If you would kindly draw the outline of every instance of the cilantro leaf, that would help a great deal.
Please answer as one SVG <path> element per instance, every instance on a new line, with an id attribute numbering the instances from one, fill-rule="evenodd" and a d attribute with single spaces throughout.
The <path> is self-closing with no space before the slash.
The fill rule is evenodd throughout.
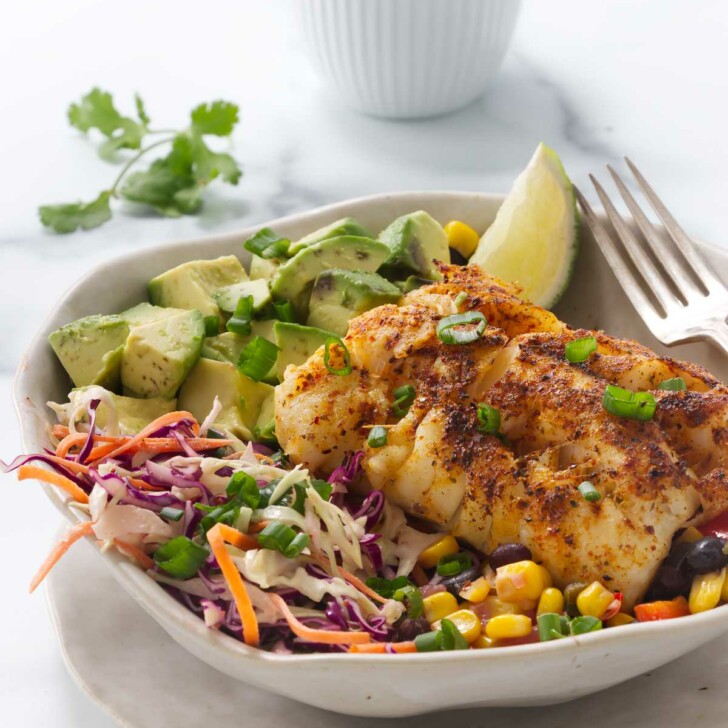
<path id="1" fill-rule="evenodd" d="M 88 203 L 75 203 L 43 206 L 39 208 L 39 213 L 42 224 L 60 233 L 68 233 L 73 232 L 80 228 L 84 230 L 88 230 L 99 226 L 111 219 L 110 198 L 110 192 L 106 189 L 96 199 Z"/>
<path id="2" fill-rule="evenodd" d="M 191 173 L 181 173 L 181 163 L 172 151 L 167 157 L 156 160 L 147 170 L 132 173 L 120 190 L 121 196 L 130 201 L 146 204 L 168 217 L 178 217 L 184 214 L 192 214 L 199 210 L 201 204 L 200 195 L 201 189 L 197 186 Z"/>
<path id="3" fill-rule="evenodd" d="M 191 113 L 192 129 L 199 134 L 207 134 L 219 136 L 227 136 L 231 134 L 234 127 L 238 121 L 238 106 L 227 101 L 216 101 L 209 104 L 202 104 L 196 107 Z"/>
<path id="4" fill-rule="evenodd" d="M 151 120 L 147 113 L 142 99 L 139 94 L 135 94 L 135 103 L 137 114 L 139 119 L 143 125 L 148 126 Z"/>
<path id="5" fill-rule="evenodd" d="M 204 142 L 200 136 L 196 135 L 190 138 L 190 154 L 194 169 L 194 173 L 198 183 L 207 184 L 220 175 L 222 180 L 233 185 L 237 185 L 242 173 L 235 159 L 230 154 L 213 152 Z"/>

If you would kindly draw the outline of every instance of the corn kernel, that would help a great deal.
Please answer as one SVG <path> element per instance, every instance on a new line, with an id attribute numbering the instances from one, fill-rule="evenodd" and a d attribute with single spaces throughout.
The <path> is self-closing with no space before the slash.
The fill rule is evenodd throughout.
<path id="1" fill-rule="evenodd" d="M 459 597 L 472 603 L 480 603 L 488 596 L 491 587 L 488 581 L 483 577 L 479 577 L 468 586 L 459 592 Z"/>
<path id="2" fill-rule="evenodd" d="M 693 580 L 688 602 L 690 612 L 694 614 L 712 609 L 718 605 L 725 581 L 726 572 L 724 568 L 722 571 L 696 575 Z"/>
<path id="3" fill-rule="evenodd" d="M 445 617 L 447 617 L 458 610 L 458 603 L 455 597 L 448 592 L 440 592 L 431 595 L 423 599 L 424 615 L 431 624 L 440 620 Z"/>
<path id="4" fill-rule="evenodd" d="M 686 528 L 684 532 L 678 537 L 677 542 L 684 543 L 693 543 L 702 539 L 705 536 L 696 528 L 691 526 L 691 527 Z"/>
<path id="5" fill-rule="evenodd" d="M 526 600 L 538 600 L 543 590 L 549 586 L 551 580 L 545 569 L 532 561 L 525 560 L 505 565 L 497 569 L 496 576 L 496 588 L 498 596 L 501 600 L 508 602 L 520 602 Z"/>
<path id="6" fill-rule="evenodd" d="M 480 237 L 478 233 L 468 225 L 460 221 L 454 220 L 447 223 L 444 228 L 446 234 L 448 238 L 448 246 L 458 251 L 463 257 L 468 258 L 472 256 L 478 244 Z"/>
<path id="7" fill-rule="evenodd" d="M 545 589 L 542 593 L 538 603 L 537 610 L 537 615 L 548 613 L 560 614 L 564 608 L 564 597 L 562 593 L 558 588 L 550 587 Z"/>
<path id="8" fill-rule="evenodd" d="M 614 594 L 608 590 L 600 583 L 595 581 L 580 592 L 577 598 L 576 604 L 581 615 L 588 616 L 592 616 L 600 619 L 607 610 L 614 600 Z"/>
<path id="9" fill-rule="evenodd" d="M 445 535 L 439 539 L 421 553 L 418 559 L 419 564 L 424 568 L 434 568 L 442 557 L 457 553 L 460 549 L 458 544 L 454 537 L 450 535 Z"/>
<path id="10" fill-rule="evenodd" d="M 473 611 L 466 609 L 460 609 L 450 614 L 446 618 L 453 622 L 455 626 L 468 643 L 472 643 L 481 633 L 481 623 L 479 618 Z M 440 630 L 441 621 L 432 624 L 433 630 Z"/>
<path id="11" fill-rule="evenodd" d="M 726 602 L 728 602 L 728 572 L 725 581 L 724 579 L 723 586 L 721 592 L 721 601 Z"/>
<path id="12" fill-rule="evenodd" d="M 619 612 L 606 621 L 606 627 L 614 627 L 621 626 L 633 623 L 635 620 L 635 618 L 623 612 Z"/>
<path id="13" fill-rule="evenodd" d="M 490 595 L 480 603 L 483 605 L 483 613 L 491 617 L 503 614 L 521 614 L 522 610 L 518 604 L 505 602 L 493 595 Z"/>
<path id="14" fill-rule="evenodd" d="M 485 634 L 481 634 L 471 643 L 471 647 L 475 649 L 483 649 L 491 647 L 494 645 L 494 641 Z"/>
<path id="15" fill-rule="evenodd" d="M 495 640 L 513 638 L 524 637 L 530 634 L 532 630 L 532 623 L 530 618 L 524 615 L 500 615 L 490 619 L 486 625 L 486 635 Z"/>

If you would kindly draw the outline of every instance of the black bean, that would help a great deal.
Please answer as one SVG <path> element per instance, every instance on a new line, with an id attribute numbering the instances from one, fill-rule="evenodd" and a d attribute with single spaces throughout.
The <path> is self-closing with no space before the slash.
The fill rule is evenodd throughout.
<path id="1" fill-rule="evenodd" d="M 480 567 L 475 565 L 456 575 L 448 577 L 443 577 L 439 583 L 443 585 L 449 592 L 455 596 L 458 596 L 459 592 L 463 589 L 466 583 L 473 581 L 480 576 Z"/>
<path id="2" fill-rule="evenodd" d="M 671 599 L 680 595 L 684 595 L 689 591 L 691 583 L 691 577 L 685 570 L 666 563 L 663 563 L 659 569 L 650 588 L 649 597 L 653 600 Z"/>
<path id="3" fill-rule="evenodd" d="M 431 631 L 431 626 L 426 618 L 421 617 L 416 619 L 405 618 L 396 625 L 394 629 L 393 641 L 408 641 L 412 640 L 419 635 Z"/>
<path id="4" fill-rule="evenodd" d="M 532 559 L 532 555 L 530 551 L 527 547 L 517 543 L 503 544 L 495 548 L 488 558 L 490 565 L 495 569 L 508 564 Z"/>
<path id="5" fill-rule="evenodd" d="M 685 564 L 694 574 L 702 574 L 719 570 L 728 564 L 728 557 L 723 551 L 725 543 L 723 540 L 716 537 L 707 537 L 691 544 L 685 558 Z"/>

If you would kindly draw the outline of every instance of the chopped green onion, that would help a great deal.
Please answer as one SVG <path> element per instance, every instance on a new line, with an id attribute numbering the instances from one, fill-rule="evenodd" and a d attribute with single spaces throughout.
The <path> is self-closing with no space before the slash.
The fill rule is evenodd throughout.
<path id="1" fill-rule="evenodd" d="M 398 589 L 392 594 L 392 598 L 397 601 L 405 602 L 407 606 L 407 616 L 411 619 L 416 619 L 422 616 L 424 609 L 423 599 L 422 594 L 419 588 L 411 584 Z"/>
<path id="2" fill-rule="evenodd" d="M 553 613 L 545 613 L 537 616 L 537 622 L 539 637 L 540 641 L 545 642 L 564 637 L 565 635 L 560 615 Z"/>
<path id="3" fill-rule="evenodd" d="M 594 485 L 589 481 L 584 481 L 577 487 L 584 499 L 590 502 L 595 502 L 601 499 L 601 495 Z"/>
<path id="4" fill-rule="evenodd" d="M 176 522 L 180 520 L 184 515 L 184 510 L 182 509 L 171 507 L 164 507 L 159 511 L 159 516 L 167 520 Z"/>
<path id="5" fill-rule="evenodd" d="M 284 301 L 277 301 L 273 303 L 276 317 L 279 321 L 293 323 L 294 321 L 293 307 L 291 301 L 286 300 Z"/>
<path id="6" fill-rule="evenodd" d="M 487 324 L 485 317 L 480 311 L 470 311 L 460 314 L 454 314 L 441 319 L 437 327 L 437 335 L 441 342 L 448 345 L 469 344 L 481 338 L 486 328 Z M 470 324 L 478 324 L 474 327 L 466 328 L 455 328 Z"/>
<path id="7" fill-rule="evenodd" d="M 370 448 L 381 448 L 387 444 L 387 428 L 383 426 L 375 426 L 370 429 L 367 441 Z"/>
<path id="8" fill-rule="evenodd" d="M 649 421 L 654 417 L 656 406 L 656 400 L 650 392 L 634 392 L 612 385 L 607 385 L 603 398 L 603 406 L 611 415 L 643 421 Z"/>
<path id="9" fill-rule="evenodd" d="M 236 500 L 232 500 L 227 503 L 217 506 L 207 506 L 203 504 L 196 503 L 194 507 L 206 513 L 198 526 L 198 533 L 205 538 L 208 530 L 218 523 L 221 523 L 232 526 L 237 520 L 240 513 L 240 504 Z"/>
<path id="10" fill-rule="evenodd" d="M 349 352 L 343 341 L 337 337 L 330 337 L 325 341 L 324 358 L 324 364 L 329 373 L 341 376 L 352 374 L 353 369 L 351 365 Z M 335 368 L 330 365 L 331 347 L 332 345 L 340 347 L 343 352 L 344 362 L 344 366 L 340 368 Z"/>
<path id="11" fill-rule="evenodd" d="M 219 331 L 220 321 L 217 315 L 204 316 L 205 337 L 210 337 L 218 335 Z"/>
<path id="12" fill-rule="evenodd" d="M 307 486 L 302 483 L 298 483 L 293 487 L 294 499 L 290 507 L 302 515 L 305 513 L 305 505 Z M 328 501 L 331 495 L 333 488 L 332 484 L 319 479 L 311 479 L 311 486 L 323 500 Z"/>
<path id="13" fill-rule="evenodd" d="M 286 557 L 291 558 L 297 557 L 303 549 L 307 547 L 309 542 L 309 538 L 307 534 L 301 533 L 296 533 L 290 526 L 278 521 L 273 521 L 264 528 L 258 536 L 259 545 L 264 548 L 278 551 Z"/>
<path id="14" fill-rule="evenodd" d="M 244 243 L 243 247 L 250 252 L 259 256 L 264 259 L 279 258 L 284 257 L 287 253 L 290 244 L 290 240 L 282 237 L 269 228 L 263 228 Z"/>
<path id="15" fill-rule="evenodd" d="M 658 389 L 662 390 L 673 391 L 687 391 L 687 386 L 685 380 L 681 377 L 676 377 L 665 380 L 658 385 Z"/>
<path id="16" fill-rule="evenodd" d="M 573 340 L 567 343 L 565 347 L 565 357 L 571 363 L 579 363 L 587 361 L 590 355 L 597 351 L 597 338 L 592 336 L 585 337 Z"/>
<path id="17" fill-rule="evenodd" d="M 366 579 L 366 585 L 381 596 L 387 599 L 393 598 L 396 592 L 415 585 L 406 577 L 402 575 L 389 580 L 382 577 L 370 577 Z"/>
<path id="18" fill-rule="evenodd" d="M 237 367 L 240 372 L 257 382 L 261 381 L 275 364 L 279 347 L 261 336 L 255 336 L 251 340 L 243 349 L 238 360 Z"/>
<path id="19" fill-rule="evenodd" d="M 501 424 L 501 416 L 499 410 L 489 404 L 483 403 L 479 403 L 477 409 L 477 415 L 479 423 L 478 430 L 483 433 L 496 435 L 499 432 Z"/>
<path id="20" fill-rule="evenodd" d="M 438 631 L 433 631 L 418 635 L 414 638 L 415 647 L 418 652 L 431 652 L 440 651 L 442 648 L 442 632 Z"/>
<path id="21" fill-rule="evenodd" d="M 572 635 L 578 635 L 600 630 L 602 629 L 602 621 L 596 617 L 590 616 L 578 616 L 571 620 L 570 625 L 570 630 Z"/>
<path id="22" fill-rule="evenodd" d="M 392 410 L 395 416 L 400 417 L 406 416 L 415 398 L 416 394 L 414 386 L 410 384 L 406 384 L 394 389 L 392 393 L 395 399 L 392 405 Z"/>
<path id="23" fill-rule="evenodd" d="M 250 336 L 252 329 L 251 324 L 253 316 L 253 296 L 244 296 L 239 299 L 232 317 L 228 321 L 226 325 L 227 331 L 244 336 Z"/>
<path id="24" fill-rule="evenodd" d="M 468 649 L 468 643 L 452 621 L 444 617 L 440 622 L 440 630 L 442 634 L 441 649 L 445 651 L 454 650 L 459 650 Z"/>
<path id="25" fill-rule="evenodd" d="M 464 303 L 468 300 L 468 295 L 465 291 L 461 291 L 456 297 L 454 301 L 456 307 L 458 308 Z"/>
<path id="26" fill-rule="evenodd" d="M 247 507 L 254 509 L 259 507 L 261 496 L 256 480 L 249 474 L 241 471 L 238 471 L 232 475 L 226 488 L 227 495 L 231 498 L 237 498 Z"/>
<path id="27" fill-rule="evenodd" d="M 438 561 L 436 569 L 438 575 L 443 576 L 455 576 L 470 568 L 473 562 L 470 554 L 466 552 L 461 552 L 442 556 Z"/>
<path id="28" fill-rule="evenodd" d="M 179 579 L 187 579 L 193 577 L 198 571 L 209 555 L 208 550 L 184 536 L 178 536 L 160 546 L 153 555 L 154 560 L 160 568 L 172 576 Z"/>

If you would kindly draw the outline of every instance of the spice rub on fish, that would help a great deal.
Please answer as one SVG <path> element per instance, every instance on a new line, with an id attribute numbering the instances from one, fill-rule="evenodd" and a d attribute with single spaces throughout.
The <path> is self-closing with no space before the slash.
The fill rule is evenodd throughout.
<path id="1" fill-rule="evenodd" d="M 521 542 L 547 567 L 560 587 L 571 581 L 602 581 L 623 593 L 626 606 L 634 604 L 646 591 L 678 530 L 707 520 L 728 508 L 728 389 L 701 367 L 663 357 L 635 342 L 616 339 L 600 332 L 573 330 L 549 312 L 518 297 L 518 289 L 484 273 L 478 267 L 441 266 L 442 280 L 405 295 L 401 306 L 386 305 L 352 319 L 345 341 L 353 371 L 347 376 L 332 375 L 325 365 L 323 347 L 300 367 L 289 367 L 276 393 L 276 433 L 292 461 L 324 473 L 339 465 L 349 451 L 364 450 L 363 468 L 368 483 L 406 510 L 488 553 L 502 543 Z M 635 391 L 651 391 L 657 402 L 654 418 L 644 421 L 614 415 L 603 406 L 605 387 L 610 384 Z M 437 334 L 442 319 L 464 311 L 480 311 L 489 323 L 480 337 L 468 344 L 447 344 Z M 584 363 L 570 363 L 564 355 L 568 342 L 588 336 L 595 336 L 597 349 Z M 404 417 L 394 414 L 395 391 L 405 385 L 414 387 L 414 399 Z M 482 403 L 496 409 L 501 421 L 496 433 L 485 432 L 477 410 Z M 387 443 L 376 448 L 366 444 L 370 426 L 386 425 Z M 682 377 L 687 391 L 658 390 L 662 381 Z M 587 501 L 577 487 L 588 480 L 600 494 L 599 500 Z"/>

